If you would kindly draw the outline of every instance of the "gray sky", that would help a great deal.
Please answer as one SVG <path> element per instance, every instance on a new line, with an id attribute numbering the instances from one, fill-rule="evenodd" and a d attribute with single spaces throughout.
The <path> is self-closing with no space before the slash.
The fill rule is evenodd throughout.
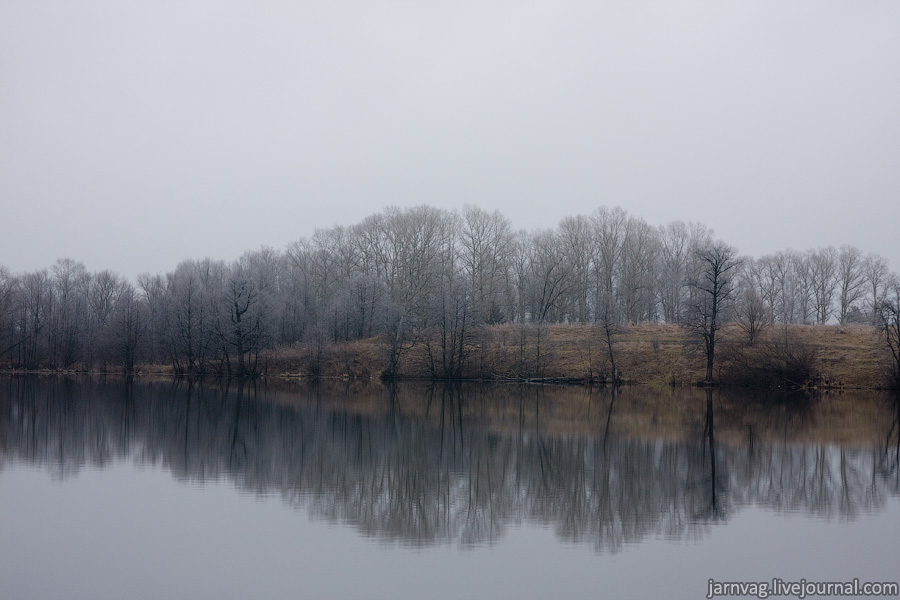
<path id="1" fill-rule="evenodd" d="M 0 0 L 0 263 L 17 272 L 51 266 L 61 256 L 83 261 L 91 271 L 108 268 L 124 275 L 171 270 L 183 258 L 232 258 L 265 244 L 279 249 L 318 228 L 354 223 L 388 205 L 430 204 L 453 209 L 468 203 L 502 211 L 520 228 L 555 226 L 562 217 L 617 205 L 655 225 L 678 219 L 703 221 L 743 253 L 756 256 L 781 249 L 849 244 L 887 256 L 894 271 L 900 269 L 900 7 L 896 0 L 599 1 L 591 0 L 407 2 L 395 1 L 80 1 Z"/>

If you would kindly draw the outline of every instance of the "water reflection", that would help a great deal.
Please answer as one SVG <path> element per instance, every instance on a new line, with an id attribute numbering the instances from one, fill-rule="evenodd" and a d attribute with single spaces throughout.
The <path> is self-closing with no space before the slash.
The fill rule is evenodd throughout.
<path id="1" fill-rule="evenodd" d="M 833 396 L 810 400 L 752 398 L 710 390 L 649 391 L 499 386 L 359 386 L 236 383 L 205 385 L 186 380 L 135 383 L 123 380 L 11 377 L 0 381 L 0 464 L 20 461 L 44 466 L 58 477 L 71 477 L 86 465 L 100 467 L 125 458 L 143 465 L 164 465 L 176 478 L 197 482 L 226 478 L 247 494 L 275 495 L 321 519 L 349 524 L 377 539 L 415 545 L 443 544 L 476 545 L 497 541 L 511 525 L 528 522 L 550 525 L 560 538 L 610 552 L 655 535 L 673 539 L 701 538 L 715 522 L 725 520 L 747 505 L 846 519 L 879 509 L 900 490 L 900 404 L 881 396 Z"/>

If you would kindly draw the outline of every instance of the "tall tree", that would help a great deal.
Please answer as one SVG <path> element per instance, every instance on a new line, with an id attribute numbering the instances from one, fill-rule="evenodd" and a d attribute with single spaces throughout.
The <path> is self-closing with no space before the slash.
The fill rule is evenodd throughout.
<path id="1" fill-rule="evenodd" d="M 869 295 L 868 300 L 869 307 L 871 310 L 872 324 L 878 326 L 880 319 L 879 314 L 879 308 L 886 292 L 886 282 L 889 278 L 890 272 L 887 261 L 882 256 L 872 253 L 868 253 L 863 262 L 863 272 Z"/>
<path id="2" fill-rule="evenodd" d="M 134 287 L 129 282 L 123 282 L 120 292 L 117 296 L 112 319 L 112 340 L 114 360 L 118 361 L 126 374 L 134 374 L 140 344 L 146 332 L 146 304 L 142 303 L 140 297 Z"/>
<path id="3" fill-rule="evenodd" d="M 696 290 L 690 325 L 702 336 L 706 357 L 706 383 L 710 385 L 713 381 L 717 334 L 721 327 L 724 314 L 730 303 L 735 289 L 734 277 L 740 263 L 736 258 L 736 249 L 720 241 L 698 250 L 696 256 L 701 268 L 697 276 L 690 283 L 691 287 Z"/>
<path id="4" fill-rule="evenodd" d="M 655 230 L 642 219 L 633 217 L 628 219 L 623 243 L 618 292 L 625 317 L 629 322 L 639 322 L 653 320 L 656 315 L 654 282 L 655 276 L 654 269 L 657 261 L 658 243 Z"/>
<path id="5" fill-rule="evenodd" d="M 58 260 L 52 269 L 53 302 L 51 306 L 49 339 L 52 365 L 56 367 L 70 368 L 80 358 L 85 345 L 89 325 L 87 301 L 88 289 L 91 277 L 82 263 L 67 258 Z"/>
<path id="6" fill-rule="evenodd" d="M 390 377 L 397 376 L 401 354 L 418 343 L 423 322 L 426 317 L 429 297 L 433 287 L 437 282 L 442 222 L 446 217 L 446 212 L 427 206 L 419 206 L 409 209 L 387 208 L 382 218 L 372 222 L 375 257 L 377 268 L 387 287 L 388 297 L 382 328 L 388 343 L 388 365 L 384 375 Z"/>
<path id="7" fill-rule="evenodd" d="M 469 286 L 469 279 L 460 267 L 462 251 L 459 241 L 460 220 L 453 214 L 448 214 L 442 221 L 439 237 L 438 277 L 429 300 L 425 345 L 428 367 L 433 378 L 460 379 L 471 349 L 476 340 L 475 333 L 478 324 L 473 321 L 474 304 L 472 290 Z"/>
<path id="8" fill-rule="evenodd" d="M 618 385 L 620 379 L 616 361 L 615 339 L 623 332 L 624 328 L 622 317 L 622 312 L 619 308 L 615 299 L 611 293 L 606 293 L 600 300 L 600 304 L 597 308 L 596 318 L 601 330 L 603 338 L 603 342 L 606 347 L 608 359 L 610 363 L 611 379 L 613 386 Z"/>
<path id="9" fill-rule="evenodd" d="M 900 278 L 893 274 L 886 286 L 887 291 L 879 307 L 880 324 L 891 356 L 891 371 L 890 376 L 894 387 L 900 388 Z"/>
<path id="10" fill-rule="evenodd" d="M 52 281 L 46 269 L 31 273 L 28 273 L 21 277 L 21 295 L 18 307 L 17 328 L 20 342 L 17 346 L 18 352 L 17 363 L 28 369 L 34 369 L 46 364 L 50 361 L 49 350 L 50 345 L 48 341 L 51 336 L 54 291 Z"/>
<path id="11" fill-rule="evenodd" d="M 498 212 L 489 213 L 475 206 L 467 205 L 464 210 L 460 233 L 461 253 L 461 267 L 468 279 L 468 285 L 473 297 L 473 319 L 490 324 L 501 322 L 512 315 L 508 305 L 509 271 L 509 263 L 513 248 L 514 239 L 509 221 Z"/>
<path id="12" fill-rule="evenodd" d="M 771 321 L 773 312 L 767 302 L 771 295 L 763 291 L 771 281 L 767 276 L 771 273 L 766 267 L 765 263 L 748 258 L 743 260 L 737 274 L 737 287 L 735 301 L 735 307 L 739 325 L 747 335 L 749 345 L 753 345 L 761 332 Z"/>
<path id="13" fill-rule="evenodd" d="M 808 255 L 809 272 L 811 279 L 816 321 L 819 324 L 826 324 L 831 318 L 833 311 L 833 298 L 839 282 L 839 275 L 838 252 L 831 246 L 811 251 Z"/>
<path id="14" fill-rule="evenodd" d="M 571 274 L 571 289 L 568 302 L 570 306 L 566 311 L 571 320 L 581 323 L 586 323 L 591 320 L 590 309 L 590 299 L 592 291 L 593 265 L 596 259 L 597 243 L 591 221 L 586 217 L 579 215 L 575 217 L 567 217 L 561 221 L 559 227 L 561 239 L 566 248 L 566 254 L 570 261 L 569 270 Z"/>
<path id="15" fill-rule="evenodd" d="M 660 227 L 658 232 L 659 248 L 657 274 L 657 291 L 662 312 L 662 318 L 667 323 L 676 323 L 681 321 L 683 306 L 685 284 L 687 280 L 686 271 L 687 256 L 689 252 L 688 243 L 688 233 L 686 224 L 680 220 Z"/>
<path id="16" fill-rule="evenodd" d="M 842 246 L 838 255 L 838 274 L 837 272 L 840 305 L 839 310 L 839 321 L 842 325 L 847 322 L 851 309 L 864 293 L 865 276 L 864 271 L 864 261 L 862 253 L 859 249 L 851 246 Z"/>
<path id="17" fill-rule="evenodd" d="M 626 211 L 619 207 L 611 209 L 602 206 L 594 212 L 591 219 L 593 225 L 597 248 L 595 257 L 593 261 L 594 269 L 595 298 L 594 302 L 596 306 L 602 306 L 612 298 L 617 298 L 617 291 L 622 269 L 622 260 L 628 227 L 629 217 Z"/>
<path id="18" fill-rule="evenodd" d="M 17 347 L 21 340 L 16 333 L 15 320 L 16 304 L 19 298 L 18 279 L 11 274 L 6 268 L 0 266 L 0 359 L 8 355 Z"/>

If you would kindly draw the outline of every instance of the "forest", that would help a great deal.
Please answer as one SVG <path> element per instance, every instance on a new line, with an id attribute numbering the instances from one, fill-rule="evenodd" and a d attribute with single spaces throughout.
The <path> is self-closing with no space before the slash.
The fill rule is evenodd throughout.
<path id="1" fill-rule="evenodd" d="M 882 256 L 848 246 L 781 251 L 756 258 L 743 256 L 701 223 L 678 221 L 656 227 L 616 206 L 562 219 L 556 228 L 517 232 L 505 215 L 468 205 L 461 213 L 424 205 L 410 208 L 387 208 L 354 225 L 322 229 L 279 250 L 265 247 L 249 251 L 233 262 L 188 259 L 166 274 L 142 274 L 133 282 L 111 271 L 92 272 L 71 257 L 36 272 L 14 273 L 0 267 L 0 367 L 12 370 L 79 370 L 135 372 L 142 365 L 168 365 L 175 374 L 214 374 L 242 377 L 264 374 L 268 355 L 281 349 L 299 347 L 321 351 L 333 345 L 365 339 L 377 340 L 382 377 L 398 377 L 402 358 L 415 348 L 433 378 L 459 379 L 471 376 L 470 359 L 492 327 L 512 324 L 533 337 L 539 354 L 542 327 L 557 324 L 591 324 L 601 333 L 615 382 L 615 339 L 632 324 L 669 323 L 693 332 L 707 362 L 707 382 L 712 382 L 717 332 L 729 323 L 740 327 L 750 345 L 763 329 L 776 324 L 863 324 L 880 329 L 886 351 L 892 355 L 895 381 L 900 381 L 900 280 Z"/>

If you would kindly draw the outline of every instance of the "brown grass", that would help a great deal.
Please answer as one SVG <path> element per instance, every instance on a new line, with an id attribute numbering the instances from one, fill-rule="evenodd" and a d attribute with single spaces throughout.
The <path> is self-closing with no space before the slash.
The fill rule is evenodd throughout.
<path id="1" fill-rule="evenodd" d="M 600 329 L 596 326 L 576 325 L 525 326 L 507 324 L 486 328 L 480 335 L 478 344 L 471 344 L 465 376 L 474 379 L 520 379 L 537 378 L 580 379 L 603 382 L 610 378 L 610 365 Z M 876 328 L 868 326 L 816 326 L 793 325 L 767 328 L 753 346 L 758 349 L 773 344 L 787 335 L 812 355 L 814 377 L 803 383 L 813 387 L 831 389 L 875 389 L 885 386 L 889 356 Z M 702 348 L 686 329 L 673 325 L 633 325 L 614 338 L 618 371 L 625 383 L 652 386 L 695 385 L 705 377 L 705 356 Z M 280 349 L 269 354 L 264 362 L 267 375 L 296 377 L 378 378 L 384 369 L 387 351 L 377 337 L 321 347 L 301 345 Z M 719 350 L 719 376 L 726 381 L 729 355 L 749 349 L 745 334 L 735 325 L 721 330 Z M 421 343 L 404 352 L 400 364 L 400 376 L 406 378 L 429 378 L 425 348 Z"/>

